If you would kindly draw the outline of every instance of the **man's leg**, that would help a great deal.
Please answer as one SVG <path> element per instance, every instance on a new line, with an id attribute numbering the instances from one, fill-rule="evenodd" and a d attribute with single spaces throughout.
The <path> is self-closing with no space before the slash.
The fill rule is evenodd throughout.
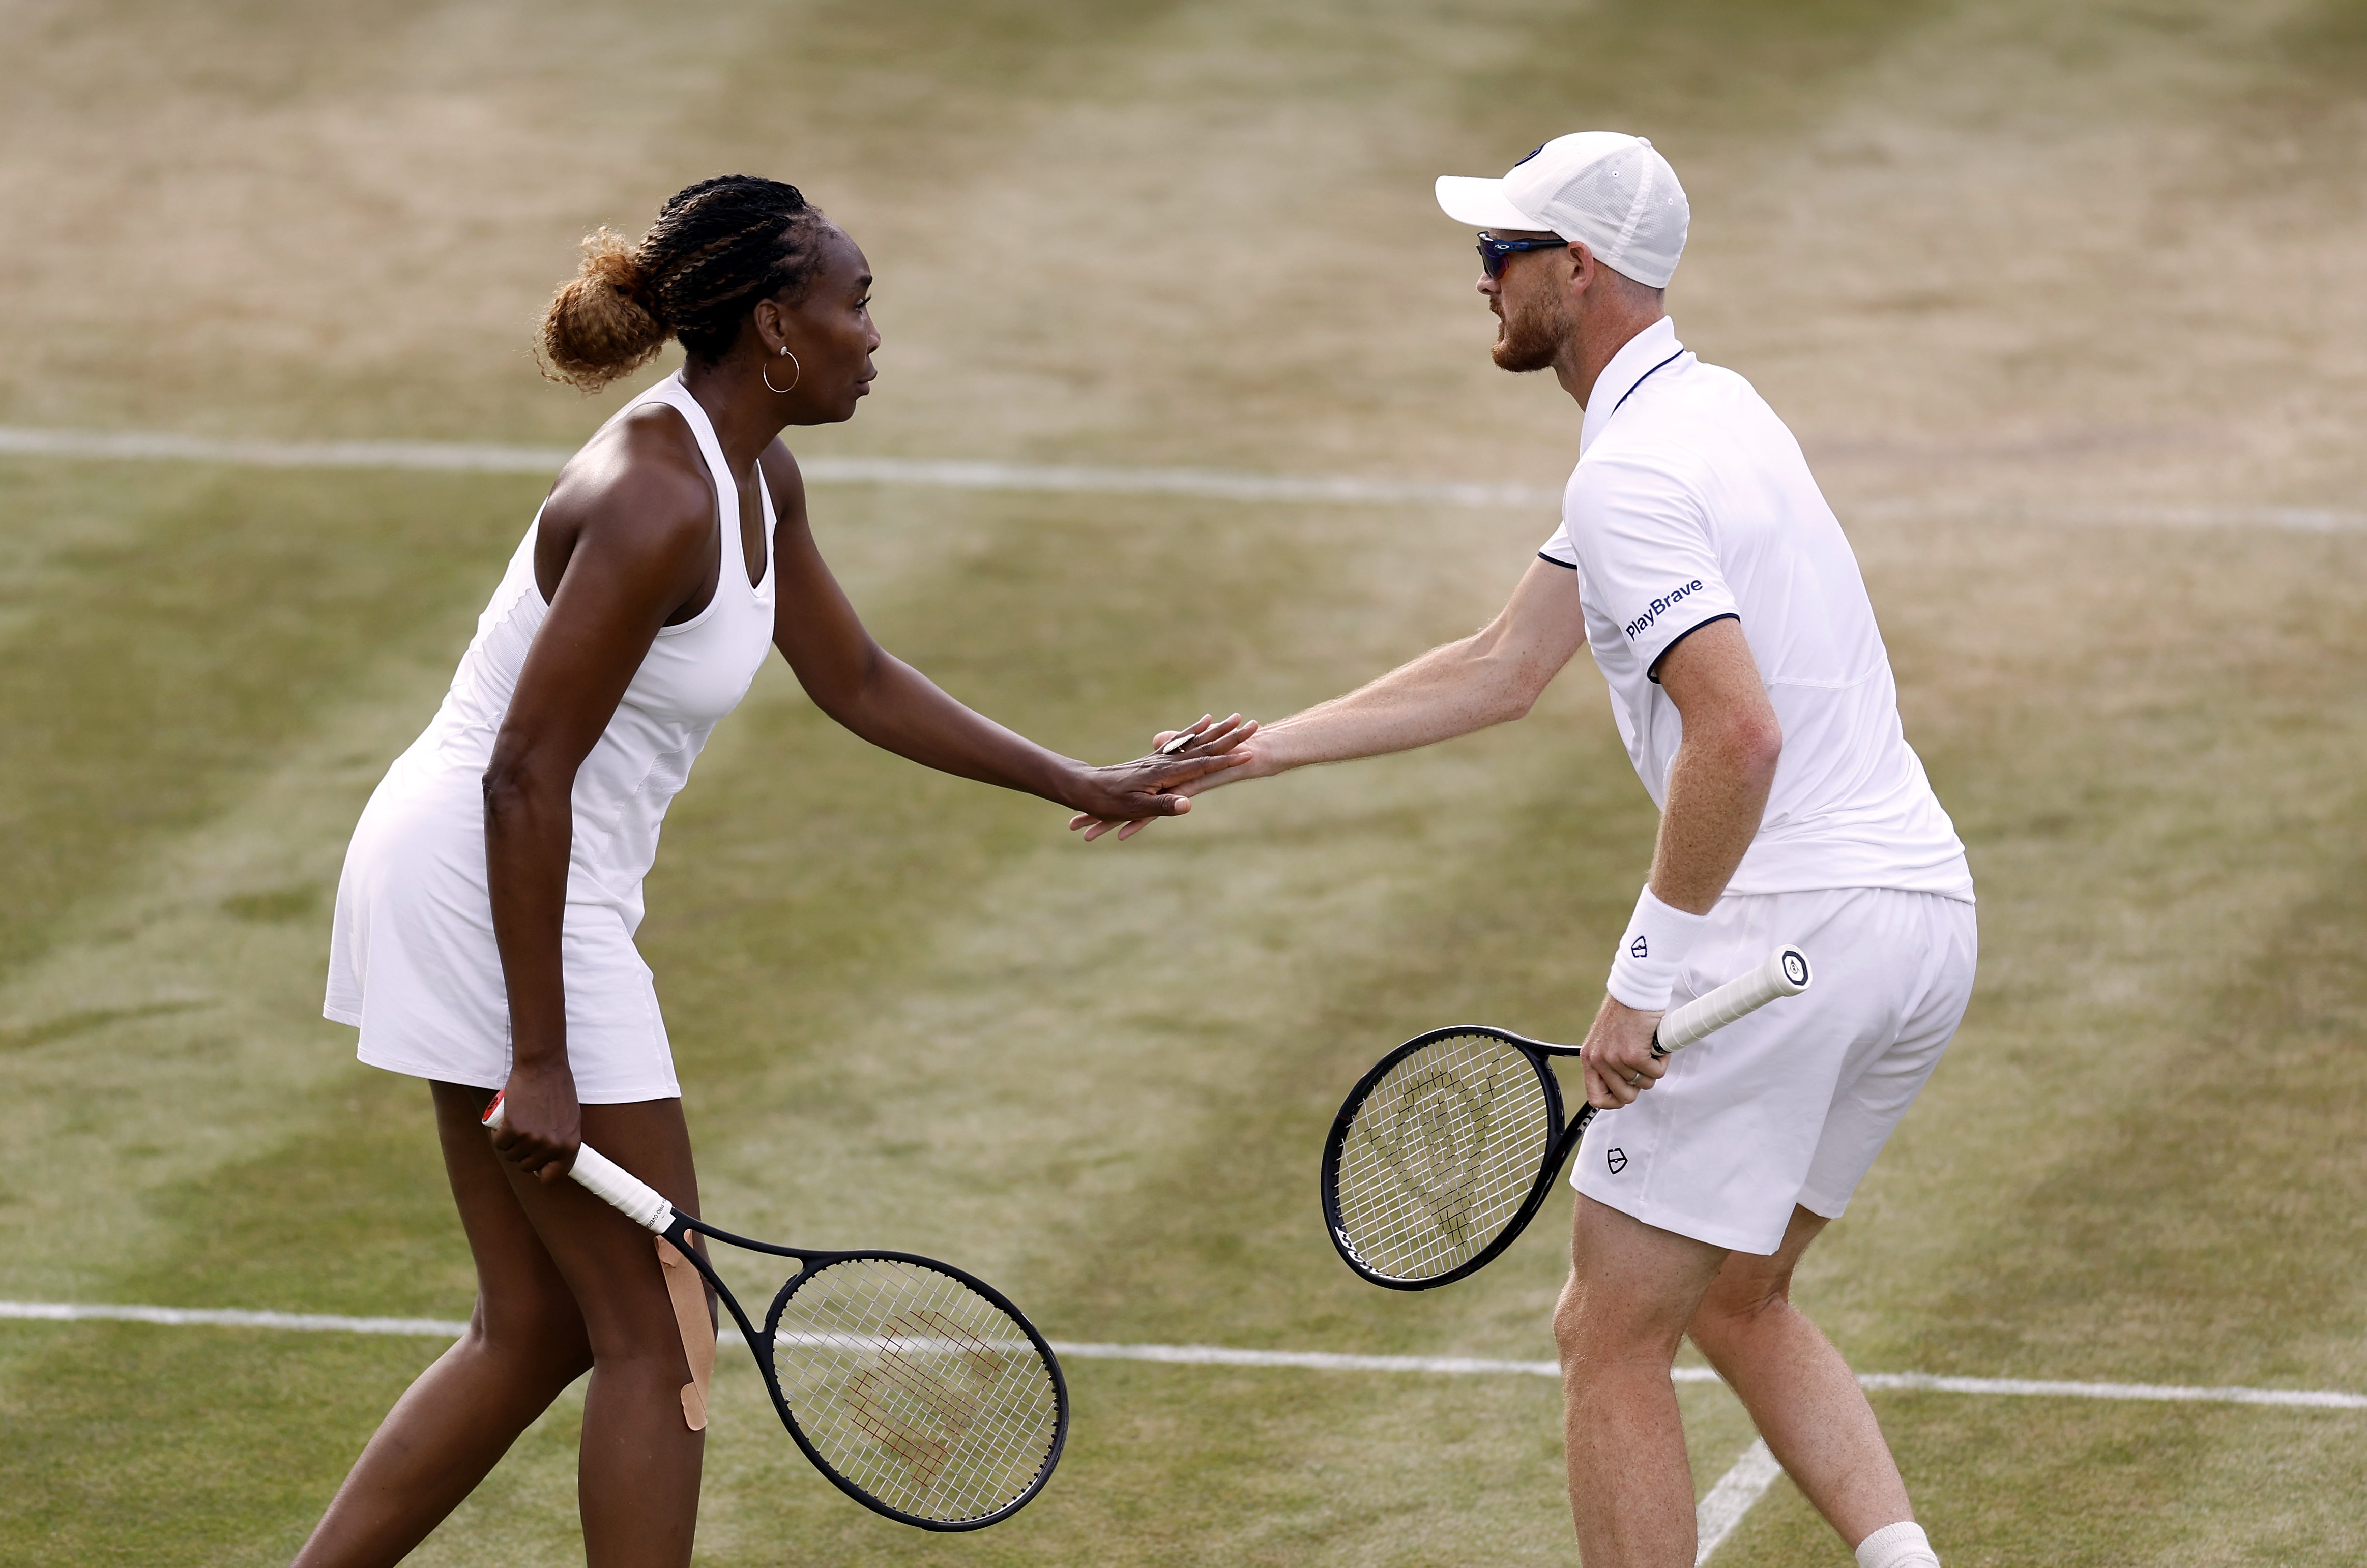
<path id="1" fill-rule="evenodd" d="M 1580 1194 L 1574 1221 L 1571 1275 L 1556 1309 L 1554 1325 L 1563 1371 L 1569 1487 L 1582 1561 L 1590 1568 L 1693 1568 L 1696 1540 L 1693 1483 L 1670 1371 L 1678 1345 L 1727 1256 L 1724 1249 L 1651 1226 Z"/>
<path id="2" fill-rule="evenodd" d="M 1769 1448 L 1794 1483 L 1853 1549 L 1887 1527 L 1913 1520 L 1902 1479 L 1863 1391 L 1837 1349 L 1788 1300 L 1793 1273 L 1801 1256 L 1829 1222 L 1806 1209 L 1795 1207 L 1780 1250 L 1772 1257 L 1732 1252 L 1701 1300 L 1689 1327 L 1693 1339 L 1746 1405 Z M 1910 1552 L 1900 1562 L 1927 1562 Z M 1920 1531 L 1898 1533 L 1920 1542 Z"/>

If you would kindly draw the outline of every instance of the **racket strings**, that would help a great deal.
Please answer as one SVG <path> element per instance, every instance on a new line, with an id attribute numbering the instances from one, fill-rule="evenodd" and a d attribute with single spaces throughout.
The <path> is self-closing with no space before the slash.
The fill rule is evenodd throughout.
<path id="1" fill-rule="evenodd" d="M 775 1371 L 782 1395 L 812 1449 L 832 1471 L 872 1498 L 911 1517 L 947 1522 L 975 1519 L 998 1512 L 1025 1496 L 1049 1461 L 1061 1421 L 1058 1392 L 1050 1369 L 1017 1320 L 952 1275 L 905 1260 L 859 1258 L 833 1263 L 799 1281 L 781 1310 L 774 1338 Z"/>
<path id="2" fill-rule="evenodd" d="M 1342 1241 L 1367 1268 L 1394 1280 L 1433 1279 L 1461 1266 L 1482 1252 L 1516 1217 L 1535 1182 L 1553 1130 L 1550 1107 L 1531 1060 L 1517 1048 L 1489 1035 L 1461 1033 L 1434 1042 L 1402 1059 L 1369 1091 L 1353 1116 L 1339 1155 L 1336 1196 Z"/>

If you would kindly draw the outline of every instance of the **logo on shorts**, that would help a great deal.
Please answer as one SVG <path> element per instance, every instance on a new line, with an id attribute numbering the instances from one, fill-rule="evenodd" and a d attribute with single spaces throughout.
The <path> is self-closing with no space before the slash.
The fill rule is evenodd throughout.
<path id="1" fill-rule="evenodd" d="M 1641 960 L 1648 957 L 1648 946 L 1645 936 L 1639 933 L 1630 945 L 1629 952 L 1632 957 Z"/>
<path id="2" fill-rule="evenodd" d="M 1629 1161 L 1623 1149 L 1614 1146 L 1606 1150 L 1606 1163 L 1611 1173 L 1614 1175 L 1622 1173 Z"/>

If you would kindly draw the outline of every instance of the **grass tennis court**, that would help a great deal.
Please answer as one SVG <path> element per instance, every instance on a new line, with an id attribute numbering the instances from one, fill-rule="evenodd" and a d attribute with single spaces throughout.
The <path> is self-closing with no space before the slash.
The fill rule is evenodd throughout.
<path id="1" fill-rule="evenodd" d="M 1983 982 L 1963 1035 L 1802 1285 L 1805 1303 L 1861 1371 L 2367 1391 L 2367 470 L 2355 440 L 2367 412 L 2367 13 L 2357 5 L 1489 4 L 991 4 L 178 8 L 111 1 L 0 13 L 0 173 L 21 217 L 5 260 L 21 314 L 0 375 L 0 424 L 256 437 L 572 442 L 610 409 L 536 379 L 527 330 L 588 224 L 641 225 L 663 193 L 725 167 L 791 178 L 865 243 L 879 275 L 880 390 L 810 452 L 1557 483 L 1576 440 L 1567 402 L 1489 367 L 1468 239 L 1432 208 L 1432 175 L 1494 171 L 1549 133 L 1602 122 L 1649 134 L 1686 178 L 1696 228 L 1669 304 L 1689 345 L 1751 378 L 1800 434 L 1866 565 L 1916 743 L 1970 848 L 1982 892 Z M 1544 1359 L 1560 1220 L 1464 1287 L 1404 1298 L 1354 1282 L 1320 1235 L 1314 1160 L 1339 1095 L 1383 1045 L 1457 1017 L 1574 1035 L 1647 860 L 1652 819 L 1582 660 L 1526 723 L 1443 750 L 1229 793 L 1127 846 L 1069 842 L 1056 808 L 926 774 L 839 732 L 774 668 L 717 738 L 672 817 L 640 938 L 666 1005 L 711 1216 L 746 1233 L 937 1252 L 1003 1285 L 1054 1338 Z M 98 461 L 0 457 L 0 1298 L 460 1317 L 470 1280 L 418 1086 L 353 1064 L 350 1032 L 317 1019 L 330 890 L 362 798 L 425 718 L 543 485 L 532 478 Z M 1552 525 L 1542 513 L 879 487 L 817 488 L 816 534 L 883 640 L 972 705 L 1071 753 L 1107 759 L 1211 706 L 1276 717 L 1484 619 Z M 923 1538 L 846 1504 L 782 1443 L 747 1363 L 725 1356 L 708 1453 L 702 1562 L 1444 1564 L 1571 1562 L 1551 1382 L 1071 1360 L 1077 1439 L 1043 1499 L 981 1537 Z M 0 1322 L 0 1562 L 260 1564 L 285 1560 L 432 1340 Z M 1885 1392 L 1874 1404 L 1951 1565 L 2367 1562 L 2367 1415 Z M 573 1404 L 563 1400 L 416 1562 L 574 1562 Z M 1716 1556 L 1721 1565 L 1842 1564 L 1847 1554 L 1781 1480 Z M 1722 1390 L 1682 1388 L 1704 1491 L 1751 1440 Z"/>

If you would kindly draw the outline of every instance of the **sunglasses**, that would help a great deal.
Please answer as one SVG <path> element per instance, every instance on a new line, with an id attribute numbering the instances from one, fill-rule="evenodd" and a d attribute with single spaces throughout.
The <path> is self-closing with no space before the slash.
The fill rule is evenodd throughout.
<path id="1" fill-rule="evenodd" d="M 1566 250 L 1570 242 L 1558 238 L 1502 240 L 1483 231 L 1479 234 L 1478 249 L 1485 275 L 1491 279 L 1500 278 L 1511 254 L 1541 250 Z"/>

